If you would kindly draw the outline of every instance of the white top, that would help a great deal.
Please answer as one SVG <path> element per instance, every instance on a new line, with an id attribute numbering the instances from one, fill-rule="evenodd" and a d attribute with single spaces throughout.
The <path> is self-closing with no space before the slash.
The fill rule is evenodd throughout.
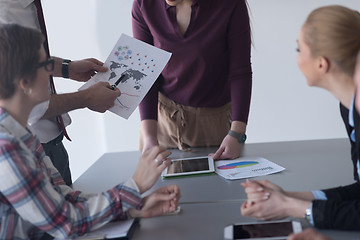
<path id="1" fill-rule="evenodd" d="M 36 7 L 33 3 L 33 0 L 0 0 L 0 23 L 16 23 L 23 26 L 40 30 L 40 26 L 38 20 L 37 11 Z M 61 132 L 59 129 L 55 118 L 51 119 L 44 119 L 40 120 L 46 111 L 49 105 L 49 100 L 34 107 L 30 115 L 28 123 L 29 123 L 31 130 L 35 133 L 42 143 L 46 143 L 50 141 L 59 136 Z M 68 126 L 71 122 L 70 116 L 67 113 L 62 115 L 64 122 L 65 126 Z"/>

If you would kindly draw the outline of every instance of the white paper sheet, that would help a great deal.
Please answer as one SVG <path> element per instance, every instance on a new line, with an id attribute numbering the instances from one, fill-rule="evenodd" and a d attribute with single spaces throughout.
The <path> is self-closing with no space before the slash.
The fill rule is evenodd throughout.
<path id="1" fill-rule="evenodd" d="M 83 236 L 74 239 L 77 240 L 84 240 L 105 239 L 117 238 L 126 237 L 128 232 L 130 229 L 135 220 L 136 219 L 129 219 L 131 220 L 121 221 L 111 222 L 98 229 L 86 234 Z M 54 240 L 60 240 L 56 238 L 55 238 Z M 71 240 L 69 239 L 64 239 L 67 240 Z"/>
<path id="2" fill-rule="evenodd" d="M 165 51 L 126 35 L 122 34 L 104 64 L 104 66 L 108 67 L 110 71 L 95 74 L 87 83 L 82 86 L 79 90 L 85 89 L 100 81 L 109 82 L 111 86 L 117 81 L 122 74 L 127 75 L 117 86 L 120 90 L 122 94 L 117 98 L 113 107 L 108 110 L 126 119 L 130 116 L 142 100 L 162 71 L 171 57 L 171 53 Z"/>
<path id="3" fill-rule="evenodd" d="M 256 157 L 258 158 L 239 158 L 232 160 L 221 160 L 215 161 L 216 168 L 215 172 L 226 179 L 232 180 L 239 179 L 248 178 L 267 175 L 279 172 L 286 169 L 264 158 Z"/>

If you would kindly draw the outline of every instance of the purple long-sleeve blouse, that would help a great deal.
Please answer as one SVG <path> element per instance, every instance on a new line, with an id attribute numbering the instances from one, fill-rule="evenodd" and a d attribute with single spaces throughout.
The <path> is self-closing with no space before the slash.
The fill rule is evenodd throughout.
<path id="1" fill-rule="evenodd" d="M 158 91 L 176 102 L 187 106 L 208 108 L 221 106 L 231 101 L 232 105 L 232 120 L 247 123 L 250 105 L 252 78 L 252 72 L 250 59 L 251 49 L 251 37 L 248 12 L 245 0 L 193 0 L 191 17 L 189 25 L 183 36 L 180 32 L 176 18 L 176 7 L 169 6 L 165 0 L 134 0 L 132 12 L 133 35 L 136 38 L 172 53 L 171 58 L 158 79 L 140 104 L 140 111 L 141 119 L 157 119 Z"/>

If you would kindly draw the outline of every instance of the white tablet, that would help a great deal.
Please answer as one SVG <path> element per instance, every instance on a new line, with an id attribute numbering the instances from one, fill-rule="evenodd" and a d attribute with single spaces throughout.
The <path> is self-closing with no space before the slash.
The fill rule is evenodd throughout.
<path id="1" fill-rule="evenodd" d="M 201 174 L 212 173 L 215 171 L 214 166 L 214 161 L 211 156 L 204 156 L 202 157 L 183 158 L 179 159 L 172 159 L 172 164 L 167 167 L 162 173 L 162 177 L 173 177 L 189 175 L 197 174 Z"/>
<path id="2" fill-rule="evenodd" d="M 276 239 L 287 239 L 289 234 L 293 233 L 297 233 L 302 231 L 302 227 L 300 222 L 287 220 L 283 220 L 281 221 L 254 222 L 250 223 L 242 223 L 230 225 L 225 227 L 224 232 L 224 238 L 227 239 L 255 240 Z"/>

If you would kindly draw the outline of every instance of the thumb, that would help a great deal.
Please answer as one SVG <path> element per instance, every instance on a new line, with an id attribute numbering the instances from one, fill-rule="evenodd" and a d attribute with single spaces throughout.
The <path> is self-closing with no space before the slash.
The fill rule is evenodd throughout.
<path id="1" fill-rule="evenodd" d="M 287 240 L 296 240 L 296 238 L 294 234 L 291 234 L 289 235 Z"/>
<path id="2" fill-rule="evenodd" d="M 116 88 L 112 91 L 114 91 L 116 98 L 120 96 L 121 96 L 121 91 L 117 88 Z"/>
<path id="3" fill-rule="evenodd" d="M 245 188 L 249 186 L 249 183 L 247 181 L 245 182 L 239 183 Z"/>
<path id="4" fill-rule="evenodd" d="M 215 153 L 213 156 L 213 158 L 214 160 L 219 159 L 223 152 L 224 152 L 225 148 L 224 147 L 220 147 Z"/>
<path id="5" fill-rule="evenodd" d="M 169 193 L 165 194 L 161 194 L 160 198 L 158 198 L 162 201 L 167 201 L 171 200 L 176 199 L 176 194 L 174 193 L 167 194 Z"/>
<path id="6" fill-rule="evenodd" d="M 95 83 L 101 85 L 105 87 L 110 88 L 110 86 L 109 82 L 99 81 L 101 82 Z"/>
<path id="7" fill-rule="evenodd" d="M 167 194 L 169 193 L 157 193 L 157 200 L 160 201 L 168 201 L 173 199 L 177 196 L 176 195 L 175 193 Z"/>
<path id="8" fill-rule="evenodd" d="M 267 187 L 260 182 L 261 181 L 252 180 L 248 180 L 246 181 L 247 187 L 252 187 L 256 188 L 261 187 Z"/>
<path id="9" fill-rule="evenodd" d="M 99 61 L 95 61 L 97 62 L 91 62 L 91 66 L 93 69 L 94 70 L 98 72 L 104 72 L 108 71 L 108 68 L 104 66 L 103 67 L 103 63 Z"/>
<path id="10" fill-rule="evenodd" d="M 264 186 L 271 189 L 275 187 L 276 185 L 267 180 L 260 180 L 259 183 Z"/>
<path id="11" fill-rule="evenodd" d="M 147 197 L 145 201 L 146 202 L 153 203 L 150 205 L 155 204 L 161 204 L 159 203 L 169 201 L 175 198 L 175 194 L 173 193 L 171 194 L 163 193 L 154 192 Z"/>

